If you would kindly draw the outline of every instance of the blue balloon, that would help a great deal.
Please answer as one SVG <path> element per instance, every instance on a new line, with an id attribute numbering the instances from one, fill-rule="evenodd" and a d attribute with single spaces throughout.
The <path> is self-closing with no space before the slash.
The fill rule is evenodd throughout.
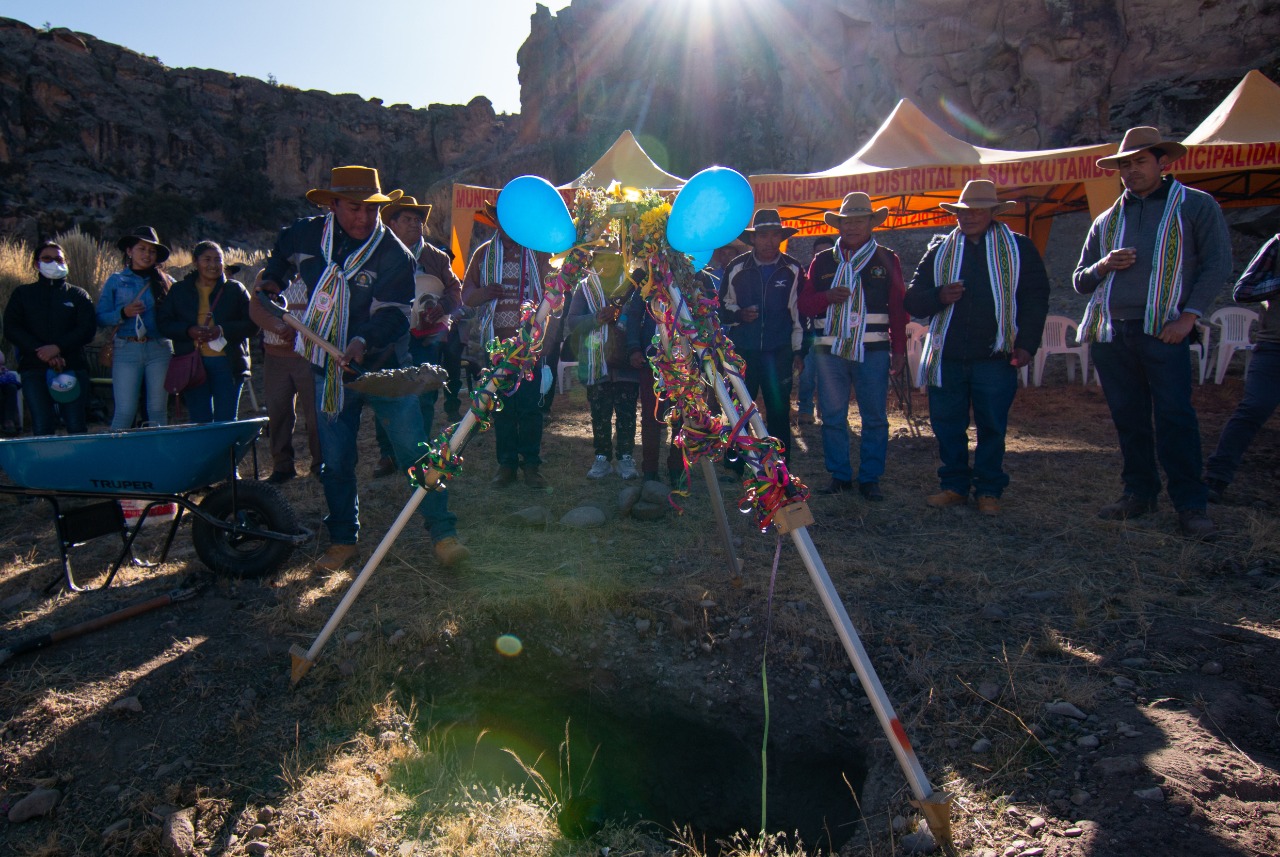
<path id="1" fill-rule="evenodd" d="M 498 220 L 503 231 L 518 244 L 536 251 L 554 254 L 564 252 L 574 245 L 576 237 L 576 228 L 567 208 L 557 189 L 542 177 L 526 175 L 512 180 L 500 192 L 497 202 Z"/>
<path id="2" fill-rule="evenodd" d="M 698 250 L 695 253 L 689 254 L 692 266 L 695 272 L 700 271 L 708 265 L 714 252 L 712 249 Z"/>
<path id="3" fill-rule="evenodd" d="M 674 203 L 668 220 L 667 233 L 668 242 L 676 250 L 690 254 L 721 247 L 735 240 L 749 224 L 754 207 L 754 195 L 747 179 L 735 170 L 723 167 L 710 167 L 693 176 L 680 191 Z"/>

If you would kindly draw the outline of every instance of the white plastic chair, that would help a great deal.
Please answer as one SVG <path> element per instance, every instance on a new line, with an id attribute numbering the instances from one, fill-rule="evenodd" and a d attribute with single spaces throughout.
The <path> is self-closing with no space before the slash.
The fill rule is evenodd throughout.
<path id="1" fill-rule="evenodd" d="M 576 379 L 576 370 L 578 365 L 578 361 L 560 361 L 557 366 L 557 393 L 563 393 L 572 387 Z"/>
<path id="2" fill-rule="evenodd" d="M 906 352 L 909 375 L 909 380 L 912 386 L 916 388 L 916 381 L 919 365 L 922 358 L 923 340 L 928 328 L 922 324 L 913 321 L 907 323 L 905 327 L 906 339 Z"/>
<path id="3" fill-rule="evenodd" d="M 1198 372 L 1199 384 L 1203 385 L 1208 374 L 1211 352 L 1211 329 L 1202 321 L 1197 321 L 1196 326 L 1200 333 L 1200 341 L 1189 346 L 1195 360 L 1195 365 Z"/>
<path id="4" fill-rule="evenodd" d="M 1034 358 L 1034 386 L 1041 386 L 1045 364 L 1050 355 L 1061 354 L 1079 361 L 1081 372 L 1081 384 L 1087 384 L 1089 375 L 1089 353 L 1087 344 L 1074 344 L 1077 322 L 1067 317 L 1054 315 L 1046 319 L 1041 345 Z M 1068 358 L 1067 365 L 1068 382 L 1074 382 L 1075 374 L 1075 364 Z"/>
<path id="5" fill-rule="evenodd" d="M 1225 307 L 1212 313 L 1209 320 L 1219 331 L 1216 364 L 1215 382 L 1221 384 L 1234 354 L 1240 350 L 1246 353 L 1246 369 L 1254 347 L 1250 338 L 1251 329 L 1257 322 L 1259 317 L 1256 312 L 1242 307 Z"/>

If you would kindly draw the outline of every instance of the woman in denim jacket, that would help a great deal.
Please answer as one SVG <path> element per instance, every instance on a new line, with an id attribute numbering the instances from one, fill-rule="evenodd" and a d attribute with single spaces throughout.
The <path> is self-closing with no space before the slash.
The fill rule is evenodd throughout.
<path id="1" fill-rule="evenodd" d="M 169 249 L 161 243 L 153 227 L 143 226 L 136 228 L 117 242 L 124 255 L 124 268 L 107 279 L 102 288 L 97 305 L 97 319 L 100 326 L 116 326 L 112 372 L 115 409 L 111 425 L 112 430 L 131 428 L 135 420 L 140 392 L 145 376 L 147 395 L 147 422 L 157 425 L 168 425 L 168 396 L 164 388 L 164 381 L 173 352 L 172 340 L 160 337 L 155 308 L 166 298 L 172 280 L 159 267 L 170 255 Z"/>

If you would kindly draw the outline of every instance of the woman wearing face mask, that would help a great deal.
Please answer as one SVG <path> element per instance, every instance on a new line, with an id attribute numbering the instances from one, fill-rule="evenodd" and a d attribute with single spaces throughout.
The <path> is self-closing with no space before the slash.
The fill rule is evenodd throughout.
<path id="1" fill-rule="evenodd" d="M 198 347 L 206 374 L 205 383 L 182 393 L 191 421 L 197 423 L 235 421 L 241 389 L 249 369 L 249 338 L 258 328 L 249 318 L 249 294 L 242 282 L 227 279 L 222 248 L 216 242 L 202 241 L 191 252 L 196 269 L 175 284 L 157 313 L 160 332 L 173 341 L 175 355 L 187 354 Z"/>
<path id="2" fill-rule="evenodd" d="M 18 349 L 18 368 L 34 435 L 53 435 L 56 430 L 57 420 L 48 384 L 49 372 L 74 374 L 78 382 L 79 395 L 72 401 L 59 403 L 58 407 L 69 434 L 87 432 L 86 416 L 90 382 L 84 349 L 96 332 L 93 303 L 86 290 L 67 283 L 68 272 L 63 247 L 51 241 L 44 241 L 34 250 L 33 259 L 38 271 L 38 280 L 15 289 L 4 312 L 4 334 Z"/>
<path id="3" fill-rule="evenodd" d="M 97 321 L 99 325 L 116 328 L 112 372 L 115 411 L 111 425 L 112 430 L 131 428 L 136 417 L 138 401 L 144 378 L 147 392 L 147 418 L 151 424 L 168 425 L 167 396 L 164 383 L 173 348 L 172 341 L 163 337 L 157 325 L 156 308 L 163 303 L 172 281 L 159 267 L 169 256 L 170 250 L 161 243 L 153 227 L 140 226 L 118 241 L 123 257 L 124 268 L 106 279 L 97 304 Z"/>

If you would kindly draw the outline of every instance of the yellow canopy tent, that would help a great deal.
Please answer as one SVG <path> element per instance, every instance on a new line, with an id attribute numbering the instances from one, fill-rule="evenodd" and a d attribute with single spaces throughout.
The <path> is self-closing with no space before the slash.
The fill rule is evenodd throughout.
<path id="1" fill-rule="evenodd" d="M 1280 87 L 1257 70 L 1249 72 L 1219 106 L 1183 141 L 1189 152 L 1173 165 L 1173 171 L 1180 181 L 1211 193 L 1223 207 L 1241 207 L 1265 205 L 1280 205 Z"/>
<path id="2" fill-rule="evenodd" d="M 930 119 L 911 101 L 903 98 L 867 144 L 845 163 L 822 172 L 796 175 L 779 174 L 750 176 L 757 208 L 778 208 L 786 225 L 799 229 L 801 235 L 833 234 L 822 218 L 823 211 L 838 209 L 845 194 L 856 191 L 866 192 L 877 206 L 888 206 L 891 212 L 882 229 L 952 225 L 951 215 L 937 208 L 939 202 L 954 200 L 967 181 L 984 178 L 996 183 L 1001 199 L 1017 200 L 1018 206 L 1001 217 L 1033 239 L 1043 252 L 1054 216 L 1074 211 L 1102 212 L 1119 193 L 1119 179 L 1095 166 L 1095 161 L 1117 151 L 1112 144 L 1024 152 L 982 148 L 955 138 Z"/>
<path id="3" fill-rule="evenodd" d="M 625 130 L 604 154 L 580 176 L 571 182 L 558 187 L 567 204 L 571 206 L 574 191 L 581 187 L 606 187 L 615 180 L 626 187 L 661 190 L 677 190 L 685 184 L 685 180 L 666 172 L 656 165 L 640 145 L 630 130 Z M 451 225 L 451 247 L 454 255 L 453 266 L 459 277 L 463 276 L 469 258 L 473 218 L 487 200 L 496 202 L 499 189 L 461 184 L 454 184 L 453 189 Z"/>

